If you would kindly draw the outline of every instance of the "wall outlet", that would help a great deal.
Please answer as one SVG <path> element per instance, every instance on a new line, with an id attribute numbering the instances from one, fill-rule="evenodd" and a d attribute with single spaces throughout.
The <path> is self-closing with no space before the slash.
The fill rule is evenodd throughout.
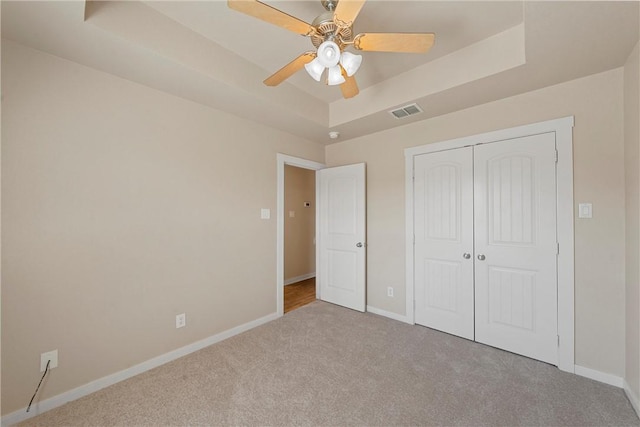
<path id="1" fill-rule="evenodd" d="M 387 290 L 387 296 L 390 297 L 394 297 L 394 288 L 392 287 L 388 287 Z"/>
<path id="2" fill-rule="evenodd" d="M 176 315 L 176 328 L 181 328 L 186 326 L 186 315 L 187 314 L 184 313 Z"/>
<path id="3" fill-rule="evenodd" d="M 40 372 L 44 372 L 46 368 L 48 360 L 50 361 L 49 365 L 49 369 L 57 368 L 58 364 L 58 349 L 47 352 L 41 354 L 40 368 Z"/>

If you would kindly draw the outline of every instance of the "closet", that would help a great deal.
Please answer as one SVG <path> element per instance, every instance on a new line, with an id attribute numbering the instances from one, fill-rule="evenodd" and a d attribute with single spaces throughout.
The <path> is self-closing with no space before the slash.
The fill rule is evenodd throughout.
<path id="1" fill-rule="evenodd" d="M 417 155 L 413 157 L 413 224 L 414 314 L 416 323 L 553 364 L 558 365 L 558 260 L 556 172 L 557 154 L 555 132 L 539 134 Z"/>

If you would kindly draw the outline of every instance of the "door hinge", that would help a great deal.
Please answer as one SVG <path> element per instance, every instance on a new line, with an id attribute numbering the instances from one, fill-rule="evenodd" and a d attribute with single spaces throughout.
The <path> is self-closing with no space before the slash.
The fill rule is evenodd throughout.
<path id="1" fill-rule="evenodd" d="M 557 255 L 559 255 L 559 243 L 557 243 Z"/>
<path id="2" fill-rule="evenodd" d="M 559 155 L 558 151 L 559 150 L 555 149 L 555 162 L 558 163 Z"/>
<path id="3" fill-rule="evenodd" d="M 559 348 L 560 344 L 560 337 L 561 336 L 557 335 L 557 345 Z"/>

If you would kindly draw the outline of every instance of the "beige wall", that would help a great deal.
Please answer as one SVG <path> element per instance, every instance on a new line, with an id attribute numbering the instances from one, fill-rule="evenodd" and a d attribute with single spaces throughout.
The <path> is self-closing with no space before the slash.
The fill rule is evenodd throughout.
<path id="1" fill-rule="evenodd" d="M 637 399 L 640 394 L 640 258 L 640 208 L 639 204 L 640 190 L 640 110 L 639 106 L 640 98 L 640 42 L 630 55 L 624 68 L 624 118 L 626 213 L 626 275 L 626 311 L 626 325 L 625 380 Z"/>
<path id="2" fill-rule="evenodd" d="M 574 188 L 575 202 L 593 202 L 594 219 L 575 221 L 575 274 L 576 364 L 619 376 L 624 374 L 624 248 L 624 200 L 623 115 L 622 68 L 603 73 L 419 122 L 398 128 L 328 146 L 326 152 L 326 163 L 331 166 L 363 161 L 367 163 L 368 304 L 380 309 L 400 314 L 405 314 L 404 177 L 404 148 L 567 116 L 575 115 L 574 142 Z M 386 297 L 386 286 L 396 287 L 395 298 Z"/>
<path id="3" fill-rule="evenodd" d="M 315 274 L 315 246 L 314 242 L 315 232 L 315 171 L 285 165 L 284 234 L 284 281 L 307 275 Z M 304 202 L 310 202 L 310 207 L 304 207 Z M 294 217 L 290 217 L 290 212 L 294 212 Z"/>
<path id="4" fill-rule="evenodd" d="M 276 311 L 276 152 L 319 161 L 324 160 L 324 148 L 306 140 L 3 40 L 2 51 L 2 232 L 2 412 L 6 414 L 26 406 L 39 379 L 40 352 L 59 349 L 59 367 L 52 371 L 39 397 L 44 399 Z M 175 329 L 175 314 L 187 313 L 187 328 Z M 272 220 L 260 220 L 260 208 L 272 209 Z"/>

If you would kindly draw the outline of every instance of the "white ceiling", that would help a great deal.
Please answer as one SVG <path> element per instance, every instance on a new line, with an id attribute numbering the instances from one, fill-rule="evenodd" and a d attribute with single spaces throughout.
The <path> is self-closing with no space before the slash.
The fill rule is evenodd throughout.
<path id="1" fill-rule="evenodd" d="M 276 88 L 265 87 L 261 81 L 303 52 L 314 49 L 309 39 L 229 9 L 225 1 L 89 2 L 31 2 L 2 0 L 2 36 L 46 52 L 216 108 L 249 118 L 323 144 L 334 142 L 328 138 L 328 130 L 339 130 L 344 140 L 622 66 L 638 39 L 639 3 L 635 1 L 619 2 L 428 1 L 368 0 L 354 25 L 354 32 L 435 32 L 436 44 L 428 54 L 411 54 L 364 52 L 362 65 L 356 76 L 361 94 L 349 100 L 341 99 L 340 90 L 314 81 L 302 70 Z M 275 7 L 308 22 L 324 11 L 319 1 L 291 1 L 265 1 Z M 394 119 L 387 110 L 417 101 L 425 113 L 404 120 Z"/>

